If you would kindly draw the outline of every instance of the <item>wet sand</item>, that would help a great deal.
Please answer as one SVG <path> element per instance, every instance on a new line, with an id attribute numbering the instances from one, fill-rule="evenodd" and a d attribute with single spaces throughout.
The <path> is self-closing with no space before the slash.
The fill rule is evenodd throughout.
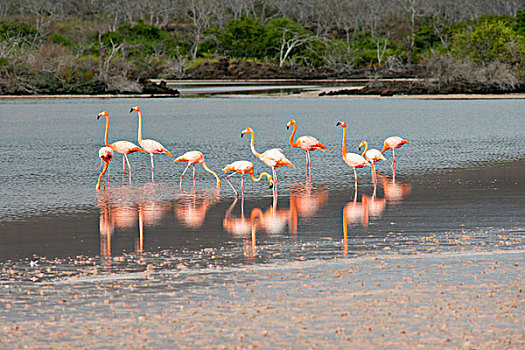
<path id="1" fill-rule="evenodd" d="M 21 288 L 28 298 L 37 298 L 38 305 L 28 305 L 23 298 L 0 300 L 3 309 L 0 327 L 0 342 L 7 348 L 150 348 L 207 348 L 211 349 L 250 348 L 364 348 L 429 349 L 442 348 L 469 349 L 522 349 L 525 345 L 523 327 L 524 301 L 523 278 L 525 259 L 525 250 L 428 254 L 407 257 L 378 255 L 351 260 L 336 259 L 331 261 L 294 262 L 283 265 L 256 266 L 237 269 L 205 269 L 198 272 L 146 270 L 142 273 L 67 279 L 53 283 Z M 30 313 L 34 319 L 21 321 L 16 319 L 19 313 Z"/>

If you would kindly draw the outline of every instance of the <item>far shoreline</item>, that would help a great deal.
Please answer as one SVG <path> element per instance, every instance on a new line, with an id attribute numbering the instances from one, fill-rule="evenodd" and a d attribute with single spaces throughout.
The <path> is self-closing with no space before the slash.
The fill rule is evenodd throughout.
<path id="1" fill-rule="evenodd" d="M 443 100 L 470 100 L 481 99 L 485 100 L 490 99 L 525 99 L 525 93 L 484 94 L 471 94 L 467 93 L 451 94 L 395 94 L 390 96 L 386 96 L 377 94 L 356 94 L 326 95 L 320 96 L 321 93 L 349 89 L 359 89 L 362 87 L 353 86 L 351 87 L 345 86 L 339 87 L 321 87 L 312 89 L 308 89 L 299 93 L 282 94 L 256 93 L 244 94 L 232 93 L 228 94 L 224 93 L 182 94 L 100 94 L 51 94 L 29 95 L 0 95 L 0 100 L 7 100 L 11 99 L 15 100 L 24 99 L 64 99 L 97 98 L 103 99 L 112 98 L 238 98 L 242 99 L 249 98 L 326 98 L 347 98 L 351 99 L 360 98 L 403 99 L 420 99 Z"/>

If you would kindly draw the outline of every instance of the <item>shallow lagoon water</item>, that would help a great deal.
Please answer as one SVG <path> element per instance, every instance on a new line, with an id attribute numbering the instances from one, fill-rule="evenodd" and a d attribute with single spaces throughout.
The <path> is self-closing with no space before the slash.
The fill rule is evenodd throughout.
<path id="1" fill-rule="evenodd" d="M 193 347 L 248 346 L 313 348 L 381 347 L 450 346 L 459 348 L 500 346 L 520 348 L 525 342 L 521 329 L 522 290 L 525 189 L 525 155 L 522 100 L 293 99 L 93 99 L 1 100 L 2 115 L 0 233 L 0 307 L 0 336 L 8 346 L 47 347 L 51 338 L 62 347 Z M 232 160 L 252 160 L 258 173 L 269 170 L 250 153 L 249 140 L 239 135 L 248 126 L 255 130 L 257 151 L 280 147 L 297 168 L 278 168 L 278 198 L 275 202 L 267 185 L 245 181 L 245 199 L 236 199 L 226 181 L 218 191 L 213 178 L 198 165 L 196 188 L 192 188 L 190 172 L 180 190 L 179 177 L 186 164 L 172 164 L 169 156 L 155 156 L 157 183 L 151 184 L 149 155 L 132 154 L 133 184 L 122 186 L 120 154 L 111 164 L 111 179 L 102 193 L 94 190 L 99 171 L 98 149 L 103 145 L 104 121 L 95 119 L 100 110 L 108 110 L 112 116 L 110 139 L 136 141 L 137 116 L 128 112 L 131 106 L 140 105 L 144 116 L 144 137 L 158 140 L 176 156 L 193 149 L 204 152 L 208 166 L 218 172 Z M 402 135 L 414 144 L 398 150 L 395 182 L 388 163 L 378 164 L 379 182 L 373 186 L 369 170 L 359 169 L 359 195 L 354 199 L 353 172 L 341 160 L 339 119 L 349 125 L 348 148 L 355 153 L 362 138 L 378 149 L 387 135 Z M 304 152 L 289 147 L 286 123 L 291 118 L 298 120 L 298 135 L 314 135 L 331 150 L 312 152 L 312 181 L 305 181 Z M 497 315 L 497 322 L 488 322 L 485 315 Z M 234 176 L 231 180 L 238 189 L 239 179 Z"/>
<path id="2" fill-rule="evenodd" d="M 4 141 L 0 148 L 2 159 L 0 221 L 3 231 L 0 257 L 2 261 L 42 256 L 64 258 L 80 255 L 99 256 L 101 236 L 108 233 L 112 242 L 110 253 L 114 255 L 135 251 L 134 241 L 139 231 L 139 212 L 143 228 L 142 251 L 153 253 L 168 250 L 193 252 L 205 248 L 236 249 L 241 236 L 251 235 L 250 216 L 254 211 L 263 246 L 272 244 L 321 246 L 321 253 L 311 248 L 311 256 L 332 255 L 342 235 L 343 208 L 350 212 L 349 225 L 362 221 L 352 232 L 359 237 L 376 236 L 392 248 L 388 233 L 392 231 L 409 233 L 450 232 L 462 227 L 469 230 L 514 228 L 523 232 L 523 215 L 512 209 L 499 210 L 498 200 L 518 209 L 523 197 L 522 175 L 525 150 L 521 100 L 471 100 L 467 101 L 368 99 L 220 99 L 93 99 L 5 100 L 1 102 Z M 278 168 L 278 202 L 274 205 L 268 185 L 246 181 L 246 199 L 228 210 L 235 198 L 226 181 L 220 190 L 214 190 L 214 179 L 197 165 L 197 186 L 193 189 L 189 170 L 181 192 L 177 182 L 186 164 L 171 164 L 171 159 L 164 155 L 155 156 L 157 183 L 151 184 L 149 155 L 131 154 L 133 185 L 122 186 L 120 154 L 116 154 L 111 166 L 111 179 L 105 192 L 97 193 L 94 188 L 99 170 L 98 147 L 103 146 L 104 122 L 95 117 L 101 110 L 108 110 L 111 116 L 110 141 L 127 140 L 136 142 L 137 116 L 128 112 L 132 105 L 141 105 L 144 117 L 144 137 L 157 139 L 176 156 L 190 150 L 202 150 L 210 168 L 218 172 L 227 164 L 236 160 L 250 160 L 256 165 L 256 173 L 270 170 L 250 153 L 249 138 L 240 138 L 240 131 L 249 126 L 256 131 L 255 147 L 259 151 L 280 147 L 297 168 Z M 379 163 L 380 179 L 374 191 L 369 170 L 360 169 L 358 204 L 353 203 L 353 174 L 340 157 L 341 129 L 335 125 L 340 120 L 348 122 L 349 151 L 358 152 L 356 145 L 365 138 L 373 148 L 381 148 L 383 139 L 391 135 L 400 135 L 414 143 L 397 150 L 397 179 L 393 181 L 389 164 Z M 329 148 L 328 152 L 312 152 L 313 170 L 312 182 L 307 182 L 304 171 L 304 151 L 289 147 L 286 123 L 292 117 L 298 121 L 298 135 L 314 135 Z M 357 217 L 366 210 L 367 220 Z M 238 187 L 238 175 L 231 180 Z M 372 249 L 366 244 L 359 249 Z M 244 220 L 240 217 L 243 204 Z M 106 220 L 109 226 L 102 232 Z"/>

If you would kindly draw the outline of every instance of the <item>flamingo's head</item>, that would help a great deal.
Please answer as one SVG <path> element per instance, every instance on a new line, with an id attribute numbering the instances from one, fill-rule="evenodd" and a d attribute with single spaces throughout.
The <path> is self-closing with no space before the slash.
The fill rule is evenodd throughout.
<path id="1" fill-rule="evenodd" d="M 287 130 L 291 125 L 296 124 L 296 123 L 295 119 L 291 119 L 287 124 Z"/>
<path id="2" fill-rule="evenodd" d="M 273 188 L 274 184 L 274 181 L 272 176 L 268 176 L 269 186 L 270 189 Z"/>
<path id="3" fill-rule="evenodd" d="M 131 113 L 134 111 L 140 112 L 140 107 L 138 106 L 133 106 L 135 107 L 131 107 L 130 112 Z"/>
<path id="4" fill-rule="evenodd" d="M 336 126 L 340 126 L 344 128 L 346 128 L 346 123 L 341 121 L 337 122 Z"/>
<path id="5" fill-rule="evenodd" d="M 104 117 L 104 116 L 108 118 L 109 118 L 109 113 L 107 111 L 103 111 L 99 113 L 97 117 L 97 121 L 100 117 Z"/>
<path id="6" fill-rule="evenodd" d="M 362 141 L 359 145 L 358 148 L 360 151 L 363 146 L 365 147 L 367 146 L 367 142 L 366 141 Z"/>
<path id="7" fill-rule="evenodd" d="M 247 128 L 241 132 L 241 137 L 245 136 L 244 135 L 244 134 L 249 133 L 251 133 L 253 136 L 254 132 L 253 129 L 252 129 L 249 127 Z"/>

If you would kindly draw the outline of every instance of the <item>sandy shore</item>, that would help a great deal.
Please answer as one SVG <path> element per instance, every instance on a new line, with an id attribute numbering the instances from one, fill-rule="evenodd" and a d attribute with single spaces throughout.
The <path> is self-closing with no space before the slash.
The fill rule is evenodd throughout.
<path id="1" fill-rule="evenodd" d="M 0 343 L 7 348 L 63 349 L 68 348 L 165 348 L 248 349 L 252 348 L 323 349 L 363 349 L 378 348 L 401 349 L 523 349 L 525 345 L 523 326 L 525 319 L 524 279 L 525 250 L 429 254 L 406 256 L 382 256 L 292 263 L 236 269 L 188 271 L 157 271 L 150 269 L 143 273 L 96 276 L 14 288 L 1 303 Z"/>

